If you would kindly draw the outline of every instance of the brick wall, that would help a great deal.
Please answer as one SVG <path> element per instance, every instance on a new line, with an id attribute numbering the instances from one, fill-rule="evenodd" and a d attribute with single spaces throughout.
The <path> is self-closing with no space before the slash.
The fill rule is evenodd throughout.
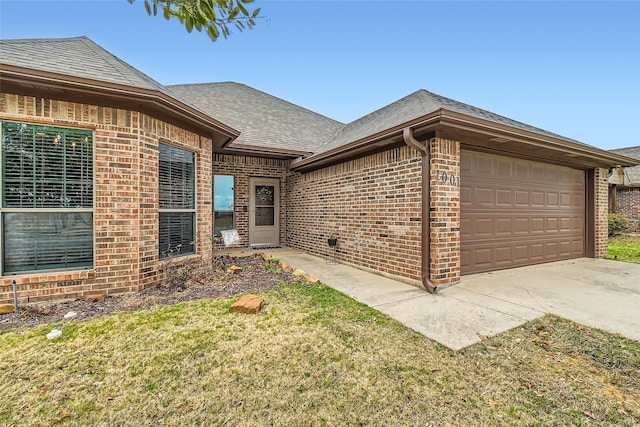
<path id="1" fill-rule="evenodd" d="M 430 141 L 431 158 L 430 183 L 430 209 L 431 213 L 430 242 L 431 248 L 430 265 L 431 279 L 435 286 L 459 282 L 460 278 L 460 182 L 454 178 L 460 177 L 460 142 L 433 137 Z"/>
<path id="2" fill-rule="evenodd" d="M 287 204 L 286 196 L 288 160 L 271 159 L 255 157 L 220 154 L 214 154 L 212 161 L 212 175 L 234 175 L 234 214 L 235 226 L 241 239 L 241 244 L 246 246 L 249 242 L 249 178 L 253 177 L 270 178 L 278 178 L 280 182 L 280 242 L 284 245 L 287 221 L 286 220 Z"/>
<path id="3" fill-rule="evenodd" d="M 213 248 L 207 236 L 212 235 L 212 215 L 211 211 L 212 189 L 210 140 L 179 128 L 133 111 L 8 94 L 0 94 L 0 119 L 19 122 L 94 129 L 94 243 L 94 269 L 43 273 L 0 277 L 0 302 L 12 301 L 12 280 L 17 280 L 20 302 L 80 297 L 85 294 L 100 291 L 112 294 L 133 291 L 157 283 L 159 278 L 158 245 L 158 148 L 159 141 L 196 152 L 197 168 L 197 256 L 209 257 Z"/>
<path id="4" fill-rule="evenodd" d="M 287 245 L 315 254 L 326 256 L 329 248 L 326 240 L 332 235 L 338 238 L 338 258 L 342 261 L 413 280 L 420 280 L 421 262 L 421 193 L 422 189 L 421 170 L 421 158 L 418 152 L 405 146 L 307 173 L 290 173 L 287 179 L 287 218 L 288 230 L 286 238 Z"/>
<path id="5" fill-rule="evenodd" d="M 629 221 L 629 226 L 628 228 L 629 232 L 636 232 L 640 231 L 640 188 L 636 187 L 621 188 L 619 187 L 612 187 L 610 190 L 611 193 L 616 192 L 616 208 L 615 213 L 625 216 Z M 609 212 L 613 212 L 611 204 L 612 195 L 610 193 L 609 204 Z"/>
<path id="6" fill-rule="evenodd" d="M 594 254 L 595 258 L 602 258 L 608 254 L 608 170 L 603 168 L 595 168 L 594 179 L 594 185 L 595 219 Z"/>

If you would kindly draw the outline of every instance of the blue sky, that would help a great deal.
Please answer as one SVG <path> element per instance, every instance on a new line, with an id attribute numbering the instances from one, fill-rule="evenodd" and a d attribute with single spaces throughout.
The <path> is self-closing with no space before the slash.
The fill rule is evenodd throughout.
<path id="1" fill-rule="evenodd" d="M 71 37 L 85 35 L 106 49 L 163 84 L 232 81 L 243 83 L 343 122 L 349 122 L 422 88 L 605 149 L 640 145 L 640 1 L 357 1 L 256 0 L 263 16 L 256 28 L 212 43 L 204 33 L 187 33 L 178 23 L 147 15 L 141 0 L 131 5 L 125 0 L 42 1 L 28 0 L 0 0 L 0 37 L 4 39 Z"/>

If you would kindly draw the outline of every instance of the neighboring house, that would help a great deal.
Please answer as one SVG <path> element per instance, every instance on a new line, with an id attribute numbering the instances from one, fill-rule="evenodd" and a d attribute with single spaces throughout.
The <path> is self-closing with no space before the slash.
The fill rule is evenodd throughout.
<path id="1" fill-rule="evenodd" d="M 607 251 L 607 175 L 613 166 L 631 166 L 639 162 L 420 89 L 413 94 L 346 125 L 241 84 L 223 83 L 163 86 L 84 37 L 65 39 L 4 40 L 0 42 L 0 118 L 2 129 L 2 184 L 0 211 L 0 302 L 11 301 L 14 279 L 22 300 L 76 298 L 99 290 L 114 294 L 142 289 L 160 282 L 164 258 L 174 255 L 210 259 L 216 249 L 211 237 L 230 227 L 237 229 L 241 244 L 254 247 L 289 246 L 322 256 L 328 252 L 327 238 L 337 237 L 339 260 L 424 286 L 430 290 L 460 281 L 460 275 L 579 257 L 602 257 Z"/>
<path id="2" fill-rule="evenodd" d="M 609 180 L 610 185 L 609 198 L 609 212 L 622 215 L 629 219 L 629 231 L 636 232 L 640 231 L 640 166 L 633 166 L 631 167 L 618 167 L 612 170 Z M 610 150 L 613 153 L 636 159 L 640 162 L 640 146 Z"/>

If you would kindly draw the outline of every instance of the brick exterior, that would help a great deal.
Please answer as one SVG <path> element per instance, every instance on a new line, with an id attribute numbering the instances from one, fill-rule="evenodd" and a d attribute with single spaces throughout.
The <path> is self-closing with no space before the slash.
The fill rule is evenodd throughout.
<path id="1" fill-rule="evenodd" d="M 608 170 L 603 168 L 596 168 L 594 175 L 594 183 L 595 219 L 594 254 L 595 258 L 600 258 L 605 257 L 608 253 Z"/>
<path id="2" fill-rule="evenodd" d="M 338 238 L 338 260 L 392 275 L 399 276 L 413 280 L 420 280 L 421 260 L 421 198 L 422 186 L 420 153 L 405 146 L 307 173 L 290 173 L 287 179 L 287 245 L 312 253 L 324 256 L 328 254 L 327 240 L 331 235 Z"/>
<path id="3" fill-rule="evenodd" d="M 214 154 L 212 163 L 213 175 L 234 175 L 234 208 L 235 226 L 241 239 L 241 244 L 246 246 L 249 242 L 249 178 L 253 177 L 270 178 L 278 178 L 280 182 L 280 243 L 284 244 L 286 233 L 286 221 L 287 203 L 286 194 L 288 161 L 255 157 Z"/>
<path id="4" fill-rule="evenodd" d="M 213 232 L 213 174 L 233 175 L 235 179 L 235 225 L 245 246 L 249 240 L 249 178 L 254 177 L 278 178 L 280 182 L 280 243 L 322 256 L 328 255 L 327 239 L 332 235 L 338 238 L 338 257 L 340 261 L 416 282 L 421 280 L 422 242 L 422 156 L 414 149 L 404 146 L 305 173 L 289 171 L 289 161 L 212 153 L 211 140 L 139 112 L 0 93 L 0 120 L 93 129 L 95 149 L 94 221 L 95 257 L 93 269 L 0 277 L 0 303 L 12 301 L 12 280 L 17 280 L 20 300 L 72 299 L 98 291 L 114 294 L 138 290 L 156 284 L 161 279 L 162 265 L 158 257 L 158 181 L 159 143 L 170 144 L 196 153 L 197 214 L 196 257 L 210 258 L 215 250 L 210 237 Z M 460 278 L 460 142 L 433 137 L 429 142 L 431 154 L 429 185 L 430 205 L 430 277 L 436 286 L 458 282 Z M 604 257 L 607 252 L 607 222 L 608 190 L 606 169 L 595 169 L 595 257 Z M 637 209 L 640 191 L 636 191 L 630 204 Z"/>
<path id="5" fill-rule="evenodd" d="M 460 177 L 460 142 L 437 138 L 432 138 L 430 142 L 431 159 L 430 180 L 430 209 L 431 213 L 430 240 L 431 249 L 430 270 L 432 282 L 437 286 L 459 282 L 460 275 L 460 182 L 455 179 Z"/>
<path id="6" fill-rule="evenodd" d="M 610 187 L 609 208 L 609 212 L 621 215 L 629 219 L 629 223 L 628 232 L 640 232 L 640 187 L 627 187 L 623 188 L 617 187 Z M 615 213 L 612 207 L 612 198 L 613 192 L 616 192 L 616 206 Z"/>
<path id="7" fill-rule="evenodd" d="M 12 301 L 12 280 L 17 282 L 20 301 L 37 301 L 51 299 L 73 299 L 98 290 L 112 294 L 134 291 L 158 283 L 161 264 L 158 259 L 158 146 L 160 142 L 170 144 L 195 152 L 197 161 L 197 241 L 197 256 L 211 257 L 212 245 L 208 238 L 212 233 L 212 212 L 211 141 L 192 133 L 134 111 L 124 110 L 2 93 L 0 97 L 0 119 L 19 122 L 94 129 L 94 268 L 87 270 L 52 272 L 0 277 L 0 301 Z"/>

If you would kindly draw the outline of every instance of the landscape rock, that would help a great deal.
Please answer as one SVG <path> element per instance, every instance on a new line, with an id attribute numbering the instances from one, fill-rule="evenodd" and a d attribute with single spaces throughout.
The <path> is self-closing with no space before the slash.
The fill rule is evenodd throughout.
<path id="1" fill-rule="evenodd" d="M 227 269 L 227 272 L 231 274 L 238 274 L 244 270 L 240 267 L 235 265 L 233 265 Z"/>
<path id="2" fill-rule="evenodd" d="M 264 299 L 261 297 L 254 295 L 247 295 L 242 297 L 231 306 L 231 311 L 235 312 L 251 314 L 257 313 L 261 309 Z"/>
<path id="3" fill-rule="evenodd" d="M 15 308 L 13 304 L 0 304 L 0 315 L 5 314 L 13 313 L 15 310 Z"/>
<path id="4" fill-rule="evenodd" d="M 280 265 L 283 271 L 284 270 L 289 270 L 291 268 L 287 263 L 281 262 Z"/>
<path id="5" fill-rule="evenodd" d="M 85 296 L 84 299 L 87 302 L 93 303 L 105 300 L 107 296 L 105 293 L 97 293 L 95 294 L 90 294 Z"/>
<path id="6" fill-rule="evenodd" d="M 63 317 L 64 319 L 68 319 L 73 318 L 77 316 L 77 312 L 73 311 L 68 311 Z"/>
<path id="7" fill-rule="evenodd" d="M 306 274 L 303 270 L 299 269 L 295 269 L 292 274 L 296 277 L 300 277 L 305 275 Z"/>
<path id="8" fill-rule="evenodd" d="M 46 335 L 47 339 L 52 340 L 60 338 L 62 335 L 62 331 L 59 329 L 54 329 Z"/>
<path id="9" fill-rule="evenodd" d="M 320 280 L 316 277 L 312 275 L 306 273 L 305 278 L 309 283 L 318 283 L 319 281 Z"/>

